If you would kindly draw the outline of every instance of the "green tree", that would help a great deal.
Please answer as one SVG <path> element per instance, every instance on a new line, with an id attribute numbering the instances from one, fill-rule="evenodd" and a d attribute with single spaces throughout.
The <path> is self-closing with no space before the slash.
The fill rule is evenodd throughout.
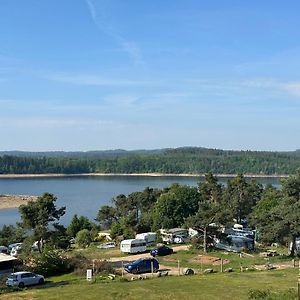
<path id="1" fill-rule="evenodd" d="M 117 209 L 114 207 L 106 205 L 103 205 L 98 212 L 95 220 L 99 222 L 101 227 L 102 227 L 105 229 L 109 229 L 113 223 L 118 221 L 119 217 L 119 214 L 117 213 Z"/>
<path id="2" fill-rule="evenodd" d="M 275 191 L 274 188 L 268 188 L 264 194 L 263 198 L 257 205 L 253 213 L 253 221 L 257 227 L 262 241 L 269 243 L 274 242 L 278 242 L 284 244 L 288 244 L 291 242 L 290 256 L 294 256 L 296 252 L 296 238 L 300 236 L 300 225 L 299 221 L 300 211 L 300 169 L 295 176 L 291 176 L 282 182 L 282 191 Z"/>
<path id="3" fill-rule="evenodd" d="M 167 192 L 161 194 L 156 203 L 154 207 L 153 214 L 153 226 L 155 230 L 161 228 L 169 228 L 181 226 L 184 224 L 186 218 L 196 213 L 198 209 L 199 197 L 198 191 L 196 187 L 182 186 L 177 184 L 173 184 Z"/>
<path id="4" fill-rule="evenodd" d="M 21 242 L 24 238 L 25 232 L 23 228 L 19 226 L 16 227 L 12 225 L 3 225 L 2 229 L 0 231 L 0 245 L 8 245 L 15 242 Z"/>
<path id="5" fill-rule="evenodd" d="M 31 201 L 26 204 L 19 207 L 19 211 L 21 215 L 21 226 L 25 229 L 33 229 L 33 235 L 36 240 L 43 240 L 49 237 L 49 224 L 55 224 L 65 213 L 65 207 L 57 208 L 55 204 L 57 198 L 53 194 L 45 193 L 35 201 Z"/>
<path id="6" fill-rule="evenodd" d="M 67 234 L 71 237 L 75 237 L 78 232 L 83 229 L 92 230 L 93 226 L 94 226 L 92 222 L 86 217 L 82 216 L 78 217 L 77 214 L 75 214 L 72 219 L 68 227 L 67 228 Z"/>
<path id="7" fill-rule="evenodd" d="M 222 185 L 218 183 L 218 179 L 210 172 L 209 173 L 205 175 L 205 179 L 204 181 L 199 183 L 198 185 L 200 196 L 200 201 L 204 201 L 214 203 L 221 203 L 223 198 L 223 187 Z"/>
<path id="8" fill-rule="evenodd" d="M 256 183 L 254 180 L 248 183 L 242 174 L 238 174 L 236 177 L 228 181 L 228 184 L 224 194 L 224 198 L 225 202 L 224 204 L 228 210 L 232 214 L 232 218 L 236 220 L 237 223 L 241 223 L 243 219 L 247 219 L 250 214 L 258 201 L 259 201 L 263 189 L 261 185 Z"/>
<path id="9" fill-rule="evenodd" d="M 202 234 L 203 238 L 203 249 L 206 254 L 207 250 L 207 242 L 208 236 L 211 236 L 216 233 L 215 227 L 209 225 L 212 223 L 216 223 L 217 225 L 224 224 L 228 223 L 228 215 L 225 208 L 222 204 L 222 198 L 223 188 L 218 182 L 217 178 L 213 176 L 213 173 L 208 173 L 205 177 L 204 181 L 199 183 L 199 192 L 200 198 L 199 207 L 198 211 L 187 219 L 186 225 L 195 229 Z"/>
<path id="10" fill-rule="evenodd" d="M 93 239 L 92 234 L 89 230 L 85 229 L 79 231 L 76 236 L 75 241 L 78 246 L 83 247 L 88 247 L 91 243 Z"/>

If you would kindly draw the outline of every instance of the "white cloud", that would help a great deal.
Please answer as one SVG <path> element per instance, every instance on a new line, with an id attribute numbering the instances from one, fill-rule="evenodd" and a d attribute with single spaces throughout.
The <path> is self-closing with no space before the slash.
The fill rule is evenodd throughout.
<path id="1" fill-rule="evenodd" d="M 281 85 L 282 89 L 286 91 L 295 96 L 300 97 L 300 82 L 289 82 L 291 83 L 286 83 Z"/>
<path id="2" fill-rule="evenodd" d="M 141 50 L 138 46 L 136 42 L 129 40 L 116 31 L 113 27 L 109 22 L 105 9 L 104 5 L 101 6 L 100 14 L 96 13 L 99 11 L 96 8 L 95 2 L 92 0 L 86 0 L 86 1 L 90 15 L 96 27 L 103 32 L 109 36 L 117 43 L 118 43 L 122 50 L 125 51 L 135 64 L 144 64 Z"/>

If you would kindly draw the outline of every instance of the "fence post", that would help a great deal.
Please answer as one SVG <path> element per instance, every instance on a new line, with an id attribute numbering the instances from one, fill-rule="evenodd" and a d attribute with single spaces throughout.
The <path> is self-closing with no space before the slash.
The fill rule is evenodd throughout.
<path id="1" fill-rule="evenodd" d="M 223 258 L 221 258 L 221 273 L 223 273 Z"/>

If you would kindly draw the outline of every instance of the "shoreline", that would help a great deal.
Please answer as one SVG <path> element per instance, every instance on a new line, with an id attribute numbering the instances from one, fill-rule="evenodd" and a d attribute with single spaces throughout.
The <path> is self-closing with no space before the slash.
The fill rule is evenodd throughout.
<path id="1" fill-rule="evenodd" d="M 204 177 L 206 173 L 193 174 L 181 173 L 183 174 L 157 173 L 132 173 L 128 174 L 124 173 L 96 173 L 68 174 L 58 173 L 60 174 L 49 173 L 47 174 L 0 174 L 0 179 L 4 179 L 8 178 L 12 179 L 17 178 L 41 178 L 64 177 L 111 177 L 115 176 L 134 177 L 134 176 L 139 177 Z M 277 175 L 253 174 L 242 174 L 246 178 L 288 178 L 290 175 L 283 174 Z M 214 174 L 214 176 L 222 178 L 227 177 L 232 178 L 237 176 L 237 174 Z"/>
<path id="2" fill-rule="evenodd" d="M 10 209 L 13 208 L 17 208 L 24 204 L 26 204 L 30 201 L 36 201 L 38 197 L 39 196 L 27 195 L 21 195 L 7 194 L 3 194 L 5 195 L 0 195 L 0 210 Z"/>

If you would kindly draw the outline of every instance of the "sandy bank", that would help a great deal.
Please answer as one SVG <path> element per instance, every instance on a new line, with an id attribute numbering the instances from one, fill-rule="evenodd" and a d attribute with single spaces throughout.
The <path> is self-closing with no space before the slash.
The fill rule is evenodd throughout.
<path id="1" fill-rule="evenodd" d="M 133 173 L 129 174 L 119 173 L 93 173 L 71 174 L 56 174 L 50 173 L 52 174 L 0 174 L 0 179 L 3 178 L 36 178 L 59 177 L 76 177 L 97 176 L 101 176 L 105 177 L 114 176 L 133 176 L 154 177 L 204 177 L 206 173 L 192 174 L 188 174 L 184 173 L 180 174 L 162 173 Z M 244 174 L 244 177 L 251 178 L 286 178 L 290 176 L 285 174 L 277 175 L 250 174 Z M 238 174 L 214 174 L 215 176 L 220 177 L 234 177 Z"/>
<path id="2" fill-rule="evenodd" d="M 35 201 L 37 200 L 37 196 L 25 195 L 0 195 L 0 210 L 4 209 L 13 208 L 17 208 L 21 205 L 23 204 L 27 204 L 30 201 Z"/>

